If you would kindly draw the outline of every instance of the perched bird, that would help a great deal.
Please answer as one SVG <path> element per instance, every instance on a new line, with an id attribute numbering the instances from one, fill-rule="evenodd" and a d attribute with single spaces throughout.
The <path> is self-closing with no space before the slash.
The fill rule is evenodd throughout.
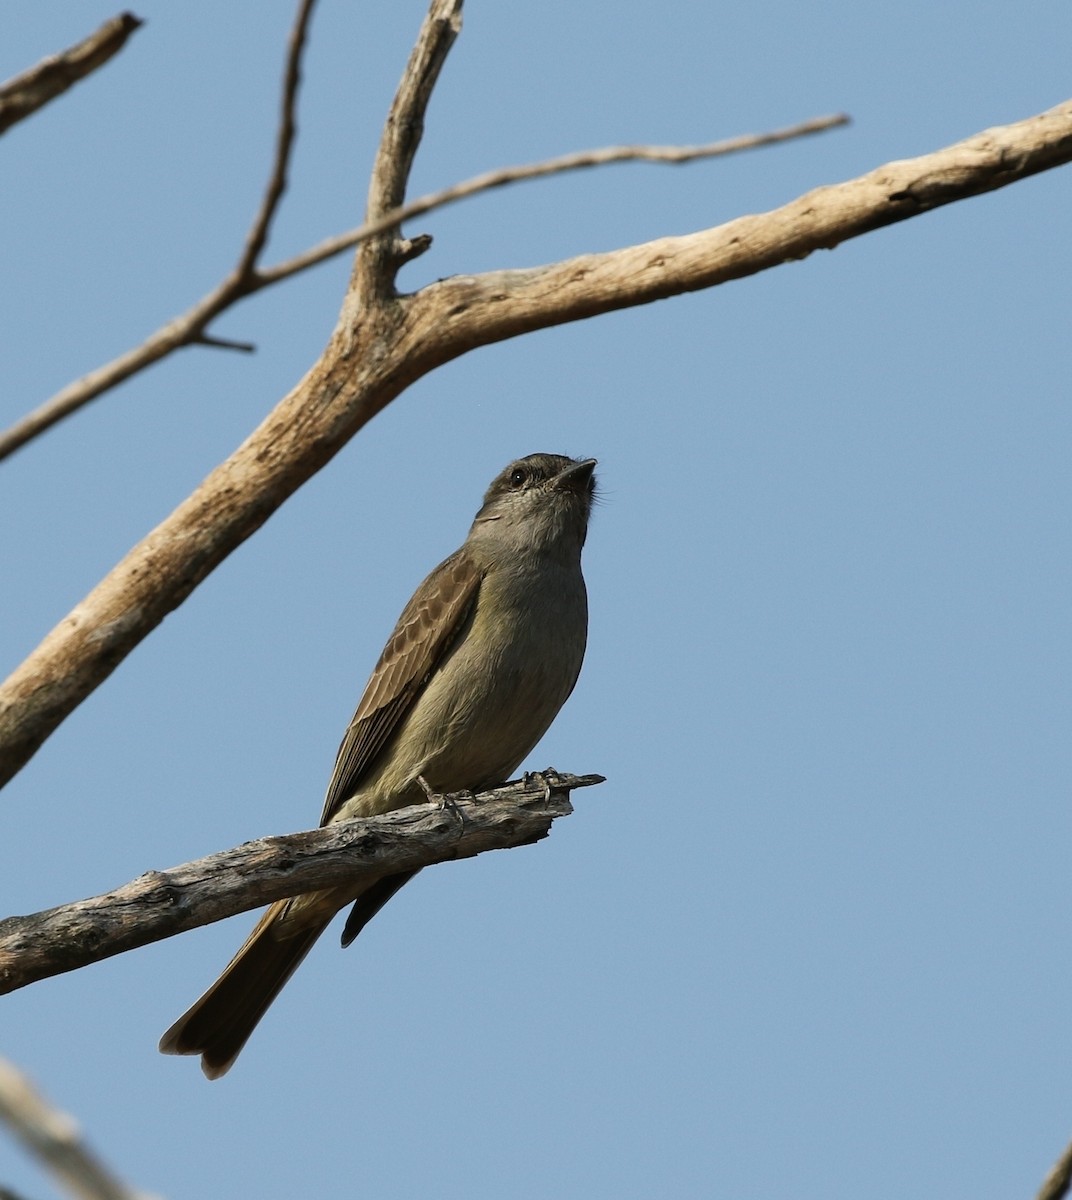
<path id="1" fill-rule="evenodd" d="M 587 598 L 580 562 L 594 491 L 594 462 L 539 452 L 511 463 L 492 482 L 463 545 L 424 580 L 402 613 L 373 672 L 341 744 L 326 796 L 320 825 L 385 812 L 422 801 L 428 792 L 477 791 L 507 780 L 541 738 L 576 685 L 587 638 Z M 370 884 L 314 892 L 271 904 L 218 980 L 161 1038 L 161 1052 L 202 1055 L 202 1072 L 215 1079 L 228 1071 L 261 1017 L 337 912 L 352 903 L 341 938 L 347 947 L 381 907 L 416 873 L 411 871 L 379 878 Z"/>

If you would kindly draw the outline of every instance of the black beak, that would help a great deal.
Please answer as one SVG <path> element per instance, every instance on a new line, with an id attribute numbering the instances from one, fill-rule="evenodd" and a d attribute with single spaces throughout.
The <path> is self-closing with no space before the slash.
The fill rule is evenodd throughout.
<path id="1" fill-rule="evenodd" d="M 580 492 L 587 491 L 591 484 L 594 469 L 598 461 L 594 459 L 587 459 L 573 464 L 562 471 L 554 478 L 554 486 L 556 490 L 568 490 Z"/>

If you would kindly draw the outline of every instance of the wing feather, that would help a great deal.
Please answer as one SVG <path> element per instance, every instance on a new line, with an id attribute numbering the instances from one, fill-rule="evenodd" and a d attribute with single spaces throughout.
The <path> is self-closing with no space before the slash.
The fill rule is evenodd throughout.
<path id="1" fill-rule="evenodd" d="M 463 547 L 438 566 L 420 585 L 402 613 L 367 684 L 355 714 L 340 744 L 320 823 L 326 825 L 348 798 L 357 790 L 380 753 L 414 703 L 425 681 L 438 665 L 469 617 L 478 593 L 482 572 Z"/>

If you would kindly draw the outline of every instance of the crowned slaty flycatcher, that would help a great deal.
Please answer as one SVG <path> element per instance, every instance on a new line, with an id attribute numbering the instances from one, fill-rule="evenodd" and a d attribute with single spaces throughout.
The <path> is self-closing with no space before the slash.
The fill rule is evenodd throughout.
<path id="1" fill-rule="evenodd" d="M 403 611 L 374 670 L 340 746 L 326 796 L 320 825 L 385 812 L 422 801 L 427 788 L 436 793 L 480 790 L 507 780 L 544 734 L 575 685 L 582 664 L 587 634 L 587 600 L 580 562 L 593 496 L 595 462 L 540 452 L 510 463 L 493 481 L 463 545 L 425 579 Z M 228 1071 L 261 1017 L 336 913 L 352 903 L 341 938 L 347 947 L 374 915 L 417 872 L 409 871 L 379 878 L 366 885 L 319 891 L 273 903 L 217 981 L 164 1035 L 159 1046 L 164 1053 L 201 1054 L 204 1074 L 214 1079 Z"/>

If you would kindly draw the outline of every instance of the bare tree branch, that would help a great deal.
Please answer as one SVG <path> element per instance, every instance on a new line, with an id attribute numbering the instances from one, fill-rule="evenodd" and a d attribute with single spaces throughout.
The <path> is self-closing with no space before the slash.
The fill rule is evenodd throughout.
<path id="1" fill-rule="evenodd" d="M 288 164 L 296 132 L 295 109 L 300 77 L 300 64 L 315 0 L 301 0 L 288 41 L 279 127 L 269 181 L 235 267 L 214 289 L 184 313 L 168 321 L 140 345 L 68 385 L 0 435 L 0 460 L 7 456 L 85 404 L 183 346 L 208 345 L 224 348 L 250 350 L 249 343 L 234 343 L 207 335 L 205 330 L 213 319 L 240 299 L 265 286 L 256 281 L 256 261 L 264 248 L 272 221 L 286 187 Z"/>
<path id="2" fill-rule="evenodd" d="M 548 770 L 473 796 L 462 793 L 443 804 L 424 804 L 369 818 L 338 823 L 308 832 L 264 838 L 164 871 L 151 871 L 112 892 L 29 916 L 12 917 L 0 922 L 0 994 L 150 943 L 297 894 L 473 856 L 486 851 L 528 845 L 547 836 L 554 818 L 571 814 L 570 790 L 603 782 L 601 775 L 576 776 Z"/>
<path id="3" fill-rule="evenodd" d="M 982 133 L 932 154 L 888 164 L 849 182 L 820 188 L 772 212 L 747 216 L 704 231 L 540 267 L 445 279 L 408 296 L 395 295 L 358 304 L 350 287 L 335 332 L 317 362 L 249 437 L 168 517 L 150 532 L 42 642 L 0 687 L 0 784 L 14 775 L 61 722 L 165 616 L 361 428 L 416 379 L 469 350 L 524 333 L 741 278 L 946 204 L 1001 187 L 1072 160 L 1072 101 L 1045 113 Z"/>
<path id="4" fill-rule="evenodd" d="M 594 167 L 632 161 L 645 161 L 660 164 L 683 164 L 699 160 L 728 155 L 808 136 L 851 123 L 846 114 L 834 114 L 807 120 L 779 130 L 743 135 L 695 146 L 647 145 L 614 146 L 574 152 L 538 162 L 494 169 L 418 198 L 356 228 L 328 239 L 300 254 L 259 272 L 262 286 L 290 276 L 401 223 L 467 198 L 511 184 Z"/>
<path id="5" fill-rule="evenodd" d="M 425 113 L 442 66 L 461 29 L 462 0 L 433 0 L 387 116 L 371 175 L 366 220 L 375 221 L 404 204 L 406 188 L 414 159 L 423 135 Z M 363 242 L 355 259 L 347 302 L 353 310 L 364 304 L 387 301 L 393 294 L 395 276 L 406 248 L 401 238 L 388 233 L 389 225 L 382 236 Z"/>
<path id="6" fill-rule="evenodd" d="M 197 490 L 123 559 L 0 687 L 0 782 L 5 782 L 27 761 L 50 733 L 195 586 L 373 417 L 413 381 L 468 350 L 523 333 L 744 277 L 940 206 L 1004 186 L 1072 159 L 1072 101 L 1038 116 L 986 132 L 919 158 L 890 163 L 854 180 L 818 189 L 772 212 L 746 216 L 708 230 L 536 268 L 446 279 L 384 305 L 372 304 L 354 313 L 346 304 L 336 332 L 318 362 L 251 435 Z"/>
<path id="7" fill-rule="evenodd" d="M 73 382 L 0 435 L 0 461 L 108 390 L 186 345 L 198 345 L 248 351 L 256 349 L 251 343 L 220 338 L 205 332 L 205 325 L 240 300 L 325 261 L 412 218 L 490 190 L 518 182 L 613 163 L 636 161 L 677 164 L 735 153 L 818 133 L 848 123 L 849 117 L 839 114 L 811 119 L 780 130 L 734 137 L 695 147 L 655 146 L 618 146 L 571 153 L 537 163 L 495 169 L 421 197 L 353 229 L 327 239 L 301 253 L 269 267 L 250 266 L 230 289 L 224 304 L 219 304 L 222 286 L 185 313 L 174 318 L 135 349 Z M 428 237 L 394 241 L 395 268 L 426 250 L 432 241 Z"/>
<path id="8" fill-rule="evenodd" d="M 0 134 L 27 117 L 103 65 L 121 49 L 129 37 L 143 22 L 131 13 L 124 13 L 107 21 L 91 35 L 67 50 L 43 60 L 32 68 L 0 85 Z"/>
<path id="9" fill-rule="evenodd" d="M 241 256 L 233 274 L 237 282 L 244 281 L 251 275 L 268 239 L 271 224 L 287 186 L 288 169 L 293 145 L 297 133 L 296 116 L 297 96 L 301 80 L 301 61 L 316 0 L 300 0 L 296 16 L 288 40 L 279 123 L 273 164 L 260 208 L 253 221 Z"/>
<path id="10" fill-rule="evenodd" d="M 1037 1200 L 1065 1200 L 1072 1188 L 1072 1143 L 1069 1143 L 1047 1176 L 1037 1195 Z"/>
<path id="11" fill-rule="evenodd" d="M 254 343 L 223 338 L 203 332 L 194 339 L 194 344 L 210 348 L 215 348 L 248 353 L 255 353 L 256 347 Z"/>
<path id="12" fill-rule="evenodd" d="M 28 1077 L 6 1060 L 0 1058 L 0 1118 L 30 1153 L 74 1196 L 82 1200 L 154 1200 L 149 1194 L 136 1191 L 125 1184 L 106 1166 L 83 1140 L 77 1120 L 54 1107 L 39 1093 Z"/>
<path id="13" fill-rule="evenodd" d="M 408 332 L 439 365 L 470 348 L 556 325 L 723 284 L 786 263 L 954 202 L 978 196 L 1072 161 L 1072 100 L 1012 125 L 991 128 L 946 148 L 916 158 L 891 162 L 855 179 L 814 189 L 779 209 L 741 217 L 695 234 L 666 238 L 601 254 L 581 256 L 543 267 L 444 279 L 414 294 L 409 310 Z"/>

